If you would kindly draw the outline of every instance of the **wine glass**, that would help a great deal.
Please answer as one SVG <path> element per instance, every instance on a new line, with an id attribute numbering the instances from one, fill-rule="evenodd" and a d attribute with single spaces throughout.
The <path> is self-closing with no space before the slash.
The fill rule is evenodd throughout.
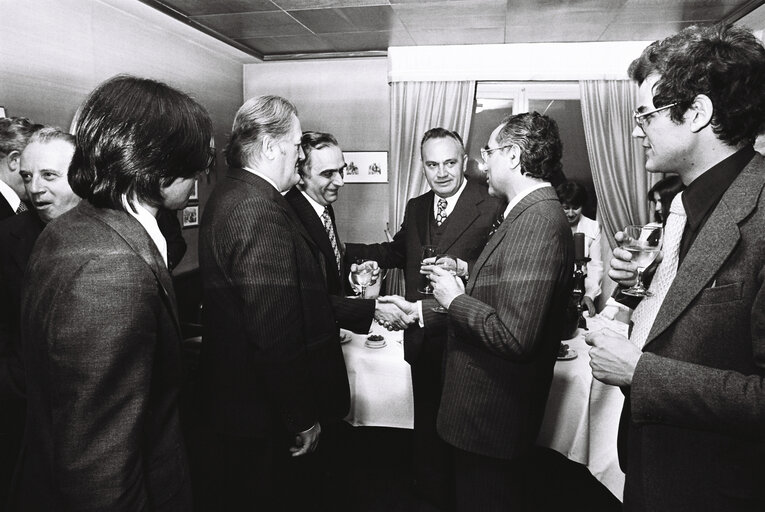
<path id="1" fill-rule="evenodd" d="M 366 290 L 368 286 L 372 283 L 373 273 L 372 264 L 371 266 L 368 261 L 357 262 L 355 273 L 354 271 L 352 275 L 353 281 L 358 284 L 361 290 L 359 295 L 361 298 L 365 298 Z"/>
<path id="2" fill-rule="evenodd" d="M 636 284 L 622 292 L 628 295 L 640 297 L 652 296 L 652 293 L 645 288 L 642 279 L 643 273 L 648 266 L 655 260 L 661 248 L 663 237 L 663 230 L 662 226 L 656 223 L 650 223 L 643 226 L 635 225 L 627 226 L 624 230 L 624 239 L 621 246 L 632 255 L 632 261 L 637 265 L 637 279 Z"/>
<path id="3" fill-rule="evenodd" d="M 437 245 L 423 245 L 421 254 L 422 256 L 421 265 L 433 264 L 438 253 Z M 418 292 L 428 295 L 432 295 L 433 289 L 428 278 L 428 274 L 421 274 L 421 282 Z"/>
<path id="4" fill-rule="evenodd" d="M 434 264 L 450 272 L 454 276 L 462 277 L 466 275 L 466 269 L 459 268 L 458 262 L 458 258 L 452 255 L 446 254 L 438 254 L 435 259 Z M 433 312 L 440 313 L 448 313 L 447 309 L 440 305 L 431 308 Z"/>

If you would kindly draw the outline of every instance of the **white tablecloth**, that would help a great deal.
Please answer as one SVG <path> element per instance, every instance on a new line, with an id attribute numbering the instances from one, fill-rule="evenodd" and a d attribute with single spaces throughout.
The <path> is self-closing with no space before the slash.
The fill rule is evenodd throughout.
<path id="1" fill-rule="evenodd" d="M 593 379 L 589 365 L 588 349 L 581 331 L 575 339 L 565 341 L 579 354 L 575 360 L 557 362 L 542 427 L 538 439 L 539 445 L 554 449 L 570 459 L 583 464 L 618 498 L 622 499 L 624 475 L 618 467 L 616 441 L 619 418 L 624 397 L 618 388 L 607 386 Z M 346 421 L 356 426 L 377 426 L 401 428 L 413 428 L 413 405 L 410 367 L 403 357 L 402 332 L 388 332 L 374 322 L 372 332 L 385 336 L 387 347 L 373 350 L 364 346 L 366 336 L 354 334 L 351 341 L 343 346 L 351 393 L 351 409 Z M 588 319 L 589 330 L 597 330 L 607 327 L 626 334 L 626 324 L 599 317 Z"/>

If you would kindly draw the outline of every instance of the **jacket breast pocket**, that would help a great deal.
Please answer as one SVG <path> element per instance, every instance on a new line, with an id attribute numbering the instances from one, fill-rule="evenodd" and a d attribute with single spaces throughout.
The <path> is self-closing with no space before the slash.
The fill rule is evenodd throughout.
<path id="1" fill-rule="evenodd" d="M 743 282 L 735 282 L 717 286 L 709 287 L 702 290 L 696 303 L 698 306 L 715 305 L 740 300 L 743 292 Z"/>

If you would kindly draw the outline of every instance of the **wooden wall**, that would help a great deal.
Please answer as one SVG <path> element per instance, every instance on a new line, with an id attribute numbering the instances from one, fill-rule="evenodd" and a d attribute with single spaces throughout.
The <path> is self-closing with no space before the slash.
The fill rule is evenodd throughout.
<path id="1" fill-rule="evenodd" d="M 0 102 L 11 116 L 27 116 L 35 121 L 68 129 L 77 106 L 96 85 L 115 74 L 125 73 L 161 80 L 190 94 L 208 109 L 214 122 L 217 148 L 223 147 L 235 113 L 242 102 L 242 64 L 255 60 L 134 0 L 0 0 Z M 189 228 L 183 233 L 188 245 L 187 252 L 176 272 L 197 268 L 197 228 Z M 209 184 L 203 177 L 198 188 L 202 206 L 216 180 L 213 175 Z M 218 173 L 225 169 L 223 158 L 219 155 Z"/>
<path id="2" fill-rule="evenodd" d="M 263 94 L 277 94 L 290 100 L 298 108 L 302 129 L 333 133 L 344 151 L 389 151 L 390 129 L 390 108 L 386 58 L 269 62 L 244 65 L 244 99 Z M 384 240 L 383 230 L 388 222 L 388 206 L 389 184 L 345 184 L 334 207 L 341 240 L 351 242 L 374 242 Z M 391 226 L 391 230 L 394 234 L 398 227 Z"/>

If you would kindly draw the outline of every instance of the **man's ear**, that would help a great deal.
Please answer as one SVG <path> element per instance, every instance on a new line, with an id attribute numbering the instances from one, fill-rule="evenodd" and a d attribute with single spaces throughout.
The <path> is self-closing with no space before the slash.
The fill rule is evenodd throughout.
<path id="1" fill-rule="evenodd" d="M 266 134 L 263 139 L 261 146 L 261 152 L 266 159 L 270 160 L 274 160 L 277 156 L 281 149 L 278 146 L 278 141 L 272 137 Z"/>
<path id="2" fill-rule="evenodd" d="M 691 129 L 696 134 L 706 127 L 711 124 L 714 113 L 714 107 L 710 98 L 704 94 L 700 94 L 695 97 L 693 102 L 686 113 L 686 116 L 692 116 L 689 118 Z"/>
<path id="3" fill-rule="evenodd" d="M 462 159 L 462 172 L 463 176 L 465 174 L 467 170 L 467 166 L 469 159 L 467 154 L 463 154 Z"/>
<path id="4" fill-rule="evenodd" d="M 18 172 L 20 167 L 20 152 L 16 150 L 9 152 L 7 158 L 8 166 L 12 172 Z"/>

